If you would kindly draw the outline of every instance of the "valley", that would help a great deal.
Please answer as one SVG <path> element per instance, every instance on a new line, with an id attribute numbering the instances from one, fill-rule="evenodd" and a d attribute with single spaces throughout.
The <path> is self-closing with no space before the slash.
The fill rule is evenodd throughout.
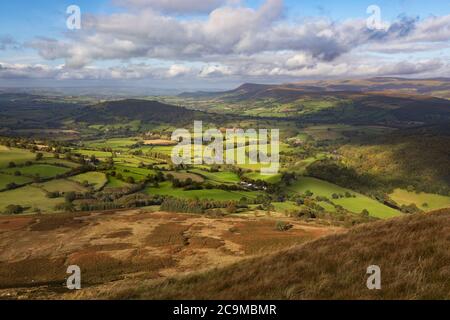
<path id="1" fill-rule="evenodd" d="M 393 221 L 405 221 L 450 207 L 450 158 L 449 105 L 444 96 L 431 97 L 423 93 L 411 92 L 394 95 L 390 90 L 396 86 L 387 80 L 386 89 L 361 86 L 348 92 L 325 86 L 320 90 L 296 84 L 281 86 L 244 85 L 230 92 L 102 101 L 76 99 L 62 103 L 60 97 L 1 94 L 0 179 L 0 298 L 35 298 L 65 299 L 150 297 L 146 288 L 156 288 L 167 279 L 199 273 L 214 275 L 208 272 L 276 254 L 293 246 L 314 246 L 314 241 L 325 236 L 333 237 Z M 171 154 L 177 143 L 170 138 L 177 128 L 193 129 L 194 120 L 203 122 L 204 129 L 280 129 L 280 171 L 270 175 L 261 174 L 261 163 L 250 163 L 249 142 L 234 146 L 234 153 L 242 152 L 246 163 L 226 164 L 173 164 Z M 62 286 L 66 275 L 64 265 L 82 264 L 85 288 L 78 293 L 67 292 Z M 269 297 L 323 297 L 312 292 L 299 296 L 293 292 Z M 173 297 L 169 287 L 151 297 Z M 22 117 L 31 109 L 32 118 Z M 198 297 L 198 292 L 183 297 Z"/>

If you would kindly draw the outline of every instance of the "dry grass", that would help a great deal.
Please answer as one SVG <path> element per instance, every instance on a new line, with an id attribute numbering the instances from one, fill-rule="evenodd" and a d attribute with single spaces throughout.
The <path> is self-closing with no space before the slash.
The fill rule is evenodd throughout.
<path id="1" fill-rule="evenodd" d="M 68 214 L 48 215 L 43 215 L 36 219 L 34 224 L 30 228 L 31 231 L 49 231 L 61 228 L 79 228 L 87 224 L 80 218 L 89 214 L 76 214 L 66 213 Z"/>
<path id="2" fill-rule="evenodd" d="M 148 212 L 141 210 L 122 210 L 98 213 L 45 215 L 33 216 L 7 217 L 0 219 L 0 297 L 23 299 L 47 298 L 51 299 L 108 298 L 120 295 L 124 297 L 137 295 L 135 288 L 142 283 L 153 283 L 169 277 L 192 273 L 230 265 L 259 253 L 263 253 L 301 243 L 310 239 L 339 231 L 337 228 L 311 225 L 304 222 L 291 220 L 295 228 L 288 232 L 275 231 L 276 219 L 245 218 L 241 217 L 212 218 L 199 215 Z M 81 269 L 83 290 L 75 293 L 64 288 L 67 267 L 72 264 L 79 265 Z"/>
<path id="3" fill-rule="evenodd" d="M 247 260 L 225 268 L 187 277 L 164 281 L 162 284 L 142 287 L 132 295 L 128 292 L 128 298 L 161 299 L 450 299 L 450 291 L 450 210 L 447 209 L 424 215 L 419 214 L 371 224 L 358 227 L 344 234 L 329 236 L 293 249 L 266 257 Z M 369 265 L 380 265 L 382 272 L 382 290 L 368 290 L 366 286 L 366 270 Z"/>
<path id="4" fill-rule="evenodd" d="M 239 244 L 247 255 L 253 255 L 262 254 L 279 250 L 284 249 L 297 244 L 302 243 L 321 236 L 321 229 L 317 229 L 307 230 L 301 227 L 297 227 L 285 232 L 282 232 L 276 229 L 276 224 L 272 218 L 268 220 L 250 221 L 243 221 L 236 224 L 222 235 L 223 238 L 233 242 Z"/>

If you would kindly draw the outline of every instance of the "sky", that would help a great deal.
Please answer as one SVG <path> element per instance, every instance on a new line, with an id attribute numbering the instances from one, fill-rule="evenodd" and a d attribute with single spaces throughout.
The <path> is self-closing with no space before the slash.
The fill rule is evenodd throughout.
<path id="1" fill-rule="evenodd" d="M 131 86 L 190 89 L 220 89 L 231 88 L 245 82 L 270 83 L 283 83 L 314 79 L 344 79 L 389 76 L 416 78 L 450 77 L 450 2 L 446 0 L 341 0 L 144 0 L 39 0 L 0 1 L 0 86 L 46 86 L 53 87 L 76 86 Z M 81 13 L 78 17 L 66 12 L 67 8 L 72 5 L 79 7 Z M 80 20 L 80 28 L 72 28 Z"/>

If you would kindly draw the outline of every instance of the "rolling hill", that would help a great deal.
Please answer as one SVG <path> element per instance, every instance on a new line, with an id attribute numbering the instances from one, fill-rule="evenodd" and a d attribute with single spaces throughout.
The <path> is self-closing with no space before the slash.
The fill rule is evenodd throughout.
<path id="1" fill-rule="evenodd" d="M 171 123 L 178 120 L 193 121 L 196 115 L 200 117 L 199 113 L 191 110 L 154 101 L 127 99 L 128 100 L 109 101 L 90 106 L 85 108 L 80 116 L 75 119 L 78 121 L 83 121 L 91 123 L 114 122 L 121 119 L 146 121 L 165 122 Z"/>
<path id="2" fill-rule="evenodd" d="M 375 78 L 366 80 L 314 81 L 276 85 L 264 85 L 247 83 L 231 91 L 211 93 L 184 93 L 178 97 L 185 99 L 193 99 L 207 108 L 225 105 L 229 113 L 242 114 L 267 118 L 282 118 L 297 119 L 308 122 L 329 123 L 338 122 L 352 124 L 378 124 L 395 126 L 416 125 L 436 123 L 446 123 L 450 121 L 450 101 L 446 98 L 450 97 L 450 79 L 413 80 L 394 78 Z M 212 111 L 223 110 L 219 108 L 213 108 Z M 208 99 L 210 103 L 203 103 Z"/>

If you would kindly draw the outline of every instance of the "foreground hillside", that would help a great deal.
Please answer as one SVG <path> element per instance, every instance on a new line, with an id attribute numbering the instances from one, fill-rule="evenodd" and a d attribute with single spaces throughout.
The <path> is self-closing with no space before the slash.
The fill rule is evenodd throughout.
<path id="1" fill-rule="evenodd" d="M 334 235 L 270 256 L 244 261 L 223 269 L 189 277 L 166 281 L 157 286 L 143 287 L 137 292 L 125 292 L 123 297 L 134 298 L 169 299 L 450 299 L 450 291 L 450 210 L 446 209 L 424 215 L 420 214 L 366 225 L 354 229 L 345 234 Z M 381 266 L 382 276 L 382 290 L 376 291 L 368 290 L 366 286 L 366 268 L 371 265 Z"/>
<path id="2" fill-rule="evenodd" d="M 252 256 L 274 252 L 337 232 L 342 232 L 342 228 L 304 222 L 294 219 L 288 221 L 293 225 L 290 230 L 283 232 L 276 229 L 276 218 L 266 217 L 209 217 L 201 215 L 176 214 L 141 210 L 126 210 L 95 213 L 87 213 L 44 215 L 0 216 L 0 298 L 24 299 L 31 298 L 72 299 L 74 294 L 79 298 L 108 298 L 126 288 L 136 288 L 144 282 L 153 283 L 171 276 L 207 270 L 216 267 L 223 267 Z M 79 265 L 82 273 L 82 290 L 74 293 L 65 287 L 66 271 L 69 265 Z"/>

